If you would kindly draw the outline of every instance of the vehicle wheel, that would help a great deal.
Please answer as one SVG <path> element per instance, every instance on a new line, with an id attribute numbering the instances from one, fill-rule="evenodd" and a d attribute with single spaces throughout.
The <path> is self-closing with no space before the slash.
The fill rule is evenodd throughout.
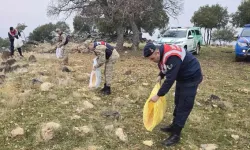
<path id="1" fill-rule="evenodd" d="M 196 49 L 194 53 L 194 55 L 199 55 L 200 54 L 200 50 L 201 48 L 199 44 L 196 46 Z"/>
<path id="2" fill-rule="evenodd" d="M 243 59 L 241 57 L 237 56 L 235 56 L 235 61 L 238 62 L 242 61 Z"/>

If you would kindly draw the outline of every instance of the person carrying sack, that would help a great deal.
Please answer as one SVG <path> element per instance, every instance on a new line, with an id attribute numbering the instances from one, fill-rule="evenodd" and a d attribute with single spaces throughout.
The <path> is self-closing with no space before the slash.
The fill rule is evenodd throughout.
<path id="1" fill-rule="evenodd" d="M 91 51 L 94 52 L 97 57 L 97 65 L 94 66 L 93 69 L 94 70 L 101 67 L 101 66 L 105 64 L 105 68 L 104 73 L 105 77 L 105 81 L 103 89 L 101 89 L 101 92 L 105 95 L 110 95 L 111 93 L 111 83 L 113 75 L 113 68 L 115 63 L 116 63 L 120 56 L 116 49 L 114 47 L 107 43 L 102 41 L 98 42 L 91 42 L 91 40 L 86 40 L 84 43 L 87 48 Z"/>

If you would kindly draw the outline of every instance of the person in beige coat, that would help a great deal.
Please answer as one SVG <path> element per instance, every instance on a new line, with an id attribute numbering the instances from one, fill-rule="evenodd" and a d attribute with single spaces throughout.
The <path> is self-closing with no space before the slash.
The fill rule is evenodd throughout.
<path id="1" fill-rule="evenodd" d="M 111 94 L 111 85 L 113 74 L 113 68 L 115 63 L 116 63 L 120 56 L 116 49 L 114 47 L 107 43 L 102 41 L 100 42 L 91 42 L 90 40 L 86 40 L 88 41 L 85 41 L 85 46 L 89 48 L 88 49 L 94 52 L 97 57 L 97 64 L 98 65 L 94 66 L 93 70 L 100 67 L 105 64 L 105 68 L 104 72 L 105 76 L 105 81 L 103 89 L 100 91 L 104 94 L 107 95 Z"/>

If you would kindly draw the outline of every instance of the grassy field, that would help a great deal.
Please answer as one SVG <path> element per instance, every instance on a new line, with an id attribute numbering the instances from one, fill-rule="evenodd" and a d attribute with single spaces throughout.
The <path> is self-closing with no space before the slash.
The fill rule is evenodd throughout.
<path id="1" fill-rule="evenodd" d="M 143 125 L 142 116 L 142 112 L 144 104 L 154 86 L 158 71 L 157 65 L 142 58 L 142 52 L 120 52 L 121 56 L 120 60 L 115 67 L 115 74 L 112 86 L 112 95 L 104 97 L 98 93 L 99 89 L 93 90 L 88 90 L 89 74 L 91 70 L 93 54 L 71 54 L 69 68 L 73 71 L 69 73 L 62 72 L 58 61 L 53 54 L 34 54 L 38 61 L 35 63 L 30 63 L 27 69 L 23 68 L 8 74 L 5 83 L 0 86 L 0 150 L 86 150 L 158 150 L 166 149 L 175 150 L 198 150 L 201 144 L 217 144 L 219 150 L 227 150 L 250 149 L 250 90 L 249 77 L 250 67 L 248 62 L 234 62 L 234 56 L 233 49 L 225 48 L 211 48 L 203 47 L 200 56 L 197 56 L 201 64 L 204 76 L 204 80 L 200 86 L 197 94 L 195 106 L 182 133 L 182 138 L 180 143 L 174 147 L 168 148 L 164 147 L 159 143 L 169 135 L 160 132 L 159 127 L 169 124 L 172 119 L 174 86 L 167 95 L 167 100 L 168 108 L 164 120 L 151 132 L 147 132 Z M 43 129 L 44 123 L 53 122 L 61 126 L 55 131 L 51 128 L 48 129 L 49 134 L 53 135 L 53 139 L 45 141 L 43 137 Z M 32 79 L 37 79 L 55 85 L 48 91 L 41 91 L 39 83 L 32 84 Z M 117 128 L 122 128 L 127 137 L 127 141 L 123 142 L 116 136 L 115 132 Z M 10 132 L 17 127 L 24 128 L 24 135 L 13 137 Z M 107 111 L 116 111 L 120 113 L 120 117 L 105 117 L 102 113 Z M 154 143 L 152 147 L 147 146 L 142 143 L 146 140 L 152 140 Z M 27 58 L 32 53 L 26 54 L 26 59 L 18 60 L 18 63 L 27 63 Z M 83 126 L 88 127 L 89 131 L 82 131 L 74 127 L 81 127 Z M 85 101 L 92 103 L 94 107 L 86 108 Z M 234 139 L 235 136 L 239 136 L 239 139 Z"/>

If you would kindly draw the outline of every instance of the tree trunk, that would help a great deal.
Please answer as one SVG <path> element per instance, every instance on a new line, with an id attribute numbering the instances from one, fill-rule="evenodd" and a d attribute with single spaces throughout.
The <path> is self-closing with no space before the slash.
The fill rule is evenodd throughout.
<path id="1" fill-rule="evenodd" d="M 135 51 L 139 49 L 139 41 L 140 41 L 139 37 L 140 31 L 139 31 L 137 26 L 133 18 L 130 18 L 130 24 L 132 29 L 133 35 L 133 39 L 132 50 L 136 50 Z"/>
<path id="2" fill-rule="evenodd" d="M 207 43 L 206 43 L 208 46 L 209 42 L 209 29 L 207 29 Z"/>
<path id="3" fill-rule="evenodd" d="M 118 26 L 117 31 L 117 42 L 116 46 L 117 50 L 123 50 L 124 38 L 124 26 L 123 28 L 122 24 Z"/>
<path id="4" fill-rule="evenodd" d="M 207 45 L 206 42 L 206 37 L 205 39 L 206 35 L 206 32 L 207 28 L 205 28 L 203 39 L 206 46 Z"/>
<path id="5" fill-rule="evenodd" d="M 210 34 L 209 38 L 210 36 L 209 40 L 209 44 L 208 44 L 209 46 L 212 38 L 212 29 L 210 29 L 210 33 L 208 34 Z"/>

